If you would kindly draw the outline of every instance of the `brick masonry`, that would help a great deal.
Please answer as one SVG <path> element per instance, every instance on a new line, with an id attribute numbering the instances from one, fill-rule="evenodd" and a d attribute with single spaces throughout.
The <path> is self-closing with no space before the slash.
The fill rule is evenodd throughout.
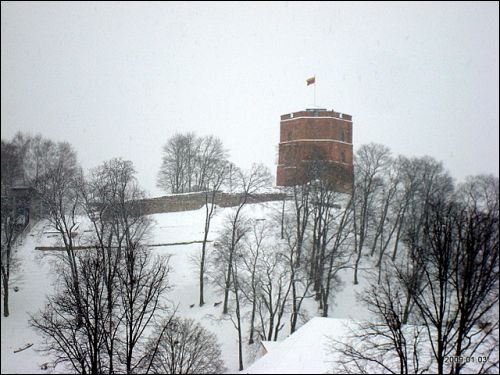
<path id="1" fill-rule="evenodd" d="M 333 111 L 318 109 L 308 109 L 308 110 L 281 115 L 280 130 L 279 159 L 277 169 L 277 186 L 291 186 L 303 183 L 308 179 L 311 162 L 320 160 L 326 164 L 322 176 L 331 179 L 334 183 L 335 189 L 342 192 L 351 192 L 353 180 L 353 155 L 352 132 L 352 116 Z"/>

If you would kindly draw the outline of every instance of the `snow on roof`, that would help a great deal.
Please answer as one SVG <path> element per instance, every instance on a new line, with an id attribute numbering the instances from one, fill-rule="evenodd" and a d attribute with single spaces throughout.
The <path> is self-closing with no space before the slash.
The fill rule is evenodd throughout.
<path id="1" fill-rule="evenodd" d="M 279 346 L 280 342 L 274 341 L 261 341 L 261 345 L 263 346 L 267 353 L 274 349 L 278 346 Z"/>
<path id="2" fill-rule="evenodd" d="M 288 374 L 292 373 L 297 374 L 318 374 L 330 372 L 333 368 L 334 356 L 329 347 L 330 342 L 332 338 L 339 339 L 343 336 L 349 334 L 349 328 L 354 322 L 344 319 L 339 319 L 315 317 L 283 341 L 276 343 L 270 351 L 246 369 L 243 373 L 248 374 Z"/>

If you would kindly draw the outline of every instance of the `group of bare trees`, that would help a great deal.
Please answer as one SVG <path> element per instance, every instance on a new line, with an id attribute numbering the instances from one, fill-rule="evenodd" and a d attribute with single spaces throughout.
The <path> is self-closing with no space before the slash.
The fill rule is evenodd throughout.
<path id="1" fill-rule="evenodd" d="M 440 163 L 428 157 L 408 159 L 404 157 L 392 158 L 388 150 L 376 145 L 367 145 L 359 150 L 364 164 L 355 177 L 357 260 L 362 254 L 374 256 L 378 252 L 377 260 L 378 274 L 369 288 L 363 295 L 364 301 L 377 318 L 378 323 L 363 323 L 356 327 L 351 338 L 334 346 L 343 353 L 344 370 L 358 372 L 425 373 L 429 371 L 457 373 L 471 370 L 468 359 L 482 359 L 481 363 L 475 363 L 474 371 L 485 372 L 498 371 L 498 361 L 492 354 L 497 346 L 498 317 L 493 313 L 498 307 L 499 252 L 498 233 L 498 178 L 483 175 L 470 177 L 456 188 Z M 384 255 L 389 244 L 393 246 L 392 256 Z M 364 249 L 359 247 L 365 240 L 368 244 Z M 426 354 L 430 349 L 431 357 Z"/>
<path id="2" fill-rule="evenodd" d="M 205 201 L 205 216 L 202 246 L 199 261 L 199 306 L 205 305 L 204 291 L 206 272 L 207 244 L 212 219 L 215 213 L 216 199 L 223 186 L 232 184 L 235 173 L 237 178 L 239 171 L 233 164 L 228 161 L 228 155 L 220 139 L 211 135 L 198 138 L 195 133 L 187 133 L 183 134 L 176 134 L 168 139 L 163 149 L 162 165 L 158 174 L 158 186 L 167 192 L 176 193 L 181 193 L 201 191 L 204 195 Z"/>
<path id="3" fill-rule="evenodd" d="M 244 314 L 243 307 L 249 309 L 249 323 L 248 344 L 254 343 L 256 338 L 260 340 L 278 340 L 280 332 L 289 324 L 291 333 L 295 331 L 305 299 L 316 297 L 325 317 L 334 290 L 337 286 L 338 272 L 348 266 L 351 255 L 349 245 L 352 222 L 351 200 L 348 195 L 337 193 L 333 188 L 334 181 L 313 179 L 299 186 L 292 187 L 286 190 L 293 199 L 284 205 L 284 211 L 274 216 L 255 220 L 248 219 L 243 209 L 250 196 L 259 188 L 269 183 L 269 175 L 255 165 L 250 172 L 240 177 L 240 203 L 227 219 L 219 237 L 218 246 L 212 254 L 211 271 L 212 280 L 224 295 L 223 311 L 233 322 L 238 333 L 239 349 L 239 368 L 243 368 L 242 351 Z M 326 166 L 318 162 L 318 176 Z M 281 227 L 280 234 L 275 230 Z"/>
<path id="4" fill-rule="evenodd" d="M 13 155 L 8 169 L 2 168 L 2 190 L 7 192 L 14 183 L 25 183 L 33 187 L 44 208 L 42 217 L 50 227 L 58 233 L 64 252 L 55 265 L 57 277 L 54 294 L 49 296 L 45 307 L 31 318 L 31 325 L 42 333 L 45 340 L 44 350 L 48 352 L 56 365 L 61 363 L 78 373 L 154 373 L 162 370 L 157 365 L 165 355 L 164 349 L 173 337 L 177 340 L 180 333 L 189 339 L 183 345 L 183 356 L 171 358 L 171 362 L 185 373 L 200 373 L 205 363 L 205 373 L 219 372 L 223 368 L 218 349 L 215 337 L 200 326 L 184 321 L 177 330 L 160 328 L 161 334 L 149 335 L 150 328 L 163 322 L 179 320 L 166 304 L 166 295 L 168 291 L 169 259 L 164 257 L 154 257 L 143 241 L 149 235 L 150 220 L 142 214 L 136 202 L 145 196 L 137 181 L 132 163 L 121 159 L 113 159 L 92 170 L 86 177 L 78 165 L 76 154 L 68 143 L 55 143 L 40 136 L 33 137 L 20 134 L 10 143 L 2 141 L 2 154 Z M 10 248 L 16 233 L 10 229 L 12 224 L 2 198 L 2 274 L 4 274 L 4 253 L 4 244 Z M 209 358 L 199 361 L 203 351 L 209 349 L 213 353 Z M 184 362 L 189 355 L 194 363 Z"/>
<path id="5" fill-rule="evenodd" d="M 66 198 L 68 190 L 67 184 L 73 181 L 72 176 L 79 172 L 76 160 L 76 155 L 69 144 L 64 142 L 55 142 L 42 138 L 39 134 L 35 137 L 18 132 L 11 141 L 2 140 L 2 267 L 2 292 L 4 299 L 4 315 L 9 316 L 9 282 L 12 264 L 14 264 L 13 253 L 13 248 L 20 237 L 20 232 L 24 227 L 18 224 L 26 222 L 27 217 L 21 217 L 17 209 L 26 207 L 18 207 L 19 203 L 11 188 L 19 186 L 26 187 L 36 187 L 31 192 L 38 190 L 42 196 L 42 200 L 47 210 L 53 213 L 49 217 L 53 220 L 53 224 L 63 236 L 65 242 L 69 242 L 68 247 L 71 247 L 71 238 L 70 233 L 72 225 L 71 220 L 71 210 L 65 206 L 73 204 Z M 35 197 L 23 197 L 24 200 L 29 200 Z M 66 214 L 60 213 L 63 207 Z"/>
<path id="6" fill-rule="evenodd" d="M 182 193 L 207 190 L 213 178 L 213 174 L 217 172 L 219 161 L 227 159 L 227 153 L 218 137 L 210 136 L 199 137 L 194 133 L 186 133 L 184 134 L 177 134 L 169 138 L 163 149 L 162 165 L 158 174 L 158 187 L 168 192 L 174 193 Z"/>
<path id="7" fill-rule="evenodd" d="M 114 159 L 95 169 L 86 179 L 76 165 L 76 157 L 60 156 L 54 165 L 39 177 L 40 185 L 36 185 L 42 199 L 48 208 L 47 218 L 52 227 L 59 232 L 66 253 L 60 266 L 58 289 L 55 295 L 49 297 L 46 308 L 32 318 L 31 322 L 46 338 L 46 348 L 56 359 L 56 363 L 69 363 L 77 373 L 106 373 L 121 372 L 134 373 L 142 366 L 145 356 L 143 349 L 146 329 L 160 313 L 167 313 L 162 298 L 168 289 L 168 259 L 153 259 L 150 250 L 144 247 L 143 239 L 148 230 L 149 220 L 141 214 L 133 202 L 144 196 L 134 176 L 135 172 L 131 163 L 120 159 Z M 76 250 L 74 241 L 76 227 L 81 224 L 84 216 L 92 226 L 85 240 L 89 250 Z"/>
<path id="8" fill-rule="evenodd" d="M 214 261 L 228 270 L 218 278 L 222 290 L 232 292 L 234 305 L 229 311 L 242 343 L 242 306 L 249 308 L 249 343 L 253 343 L 255 334 L 262 340 L 276 340 L 284 325 L 284 317 L 289 313 L 291 333 L 295 330 L 302 302 L 308 297 L 314 297 L 323 316 L 328 316 L 329 306 L 338 286 L 338 271 L 353 267 L 355 284 L 362 257 L 371 257 L 376 271 L 371 285 L 362 298 L 380 322 L 357 327 L 358 346 L 348 345 L 341 348 L 346 358 L 346 369 L 358 371 L 384 371 L 405 373 L 435 371 L 444 372 L 445 358 L 462 358 L 481 355 L 489 360 L 479 370 L 488 371 L 498 368 L 498 363 L 490 358 L 499 321 L 490 314 L 498 303 L 498 179 L 491 176 L 474 176 L 456 188 L 452 179 L 440 163 L 429 157 L 415 158 L 393 157 L 389 149 L 381 145 L 369 144 L 360 147 L 355 158 L 355 180 L 352 195 L 338 194 L 328 179 L 314 178 L 314 170 L 321 177 L 322 161 L 311 163 L 307 182 L 287 189 L 292 199 L 287 209 L 274 219 L 275 226 L 281 225 L 281 241 L 274 240 L 274 246 L 266 243 L 266 237 L 274 237 L 272 231 L 236 215 L 230 218 L 220 240 L 221 246 Z M 463 371 L 464 363 L 450 360 L 450 372 L 457 373 Z M 430 348 L 433 355 L 429 357 L 425 348 Z"/>
<path id="9" fill-rule="evenodd" d="M 362 145 L 355 154 L 353 194 L 338 193 L 335 178 L 327 178 L 329 165 L 321 157 L 309 160 L 303 183 L 284 189 L 289 199 L 283 202 L 283 210 L 272 217 L 251 220 L 244 210 L 252 196 L 271 185 L 271 174 L 262 164 L 244 172 L 230 163 L 220 140 L 214 137 L 198 137 L 193 133 L 174 135 L 165 145 L 158 185 L 173 193 L 202 191 L 205 197 L 205 221 L 199 263 L 199 306 L 204 304 L 204 283 L 208 275 L 223 296 L 222 313 L 233 322 L 238 335 L 239 369 L 243 370 L 243 344 L 246 337 L 250 345 L 257 340 L 276 340 L 288 323 L 291 334 L 296 330 L 305 299 L 315 299 L 321 314 L 327 317 L 339 286 L 339 272 L 352 267 L 356 285 L 360 268 L 370 258 L 375 270 L 370 286 L 362 298 L 379 322 L 360 325 L 349 343 L 337 343 L 337 349 L 345 355 L 344 370 L 415 373 L 431 371 L 461 373 L 467 364 L 456 360 L 446 369 L 445 359 L 490 355 L 494 348 L 498 319 L 491 315 L 498 304 L 498 177 L 475 175 L 456 187 L 441 163 L 431 158 L 394 157 L 386 146 L 375 144 Z M 114 158 L 84 176 L 71 145 L 19 134 L 12 142 L 2 142 L 2 194 L 18 180 L 34 186 L 46 210 L 46 219 L 59 234 L 65 251 L 58 272 L 61 281 L 57 293 L 49 298 L 46 308 L 31 321 L 45 336 L 48 351 L 80 373 L 149 372 L 217 372 L 223 369 L 215 339 L 194 322 L 177 318 L 163 302 L 168 288 L 168 258 L 154 260 L 144 244 L 150 224 L 135 203 L 144 197 L 131 162 Z M 2 275 L 4 294 L 4 314 L 8 309 L 9 264 L 16 235 L 12 219 L 15 214 L 2 202 Z M 228 215 L 212 253 L 207 246 L 217 195 L 225 187 L 238 194 L 239 203 Z M 85 240 L 89 250 L 75 250 L 75 232 L 83 217 L 92 225 Z M 498 370 L 498 361 L 485 361 L 481 371 Z M 153 335 L 146 335 L 149 326 L 155 326 Z M 431 357 L 421 351 L 430 347 Z M 248 320 L 248 337 L 244 327 Z"/>
<path id="10" fill-rule="evenodd" d="M 232 173 L 231 183 L 238 195 L 239 202 L 231 214 L 227 217 L 225 226 L 220 234 L 219 245 L 212 256 L 210 273 L 213 281 L 220 289 L 224 295 L 223 306 L 223 313 L 228 315 L 230 299 L 233 295 L 235 305 L 233 322 L 238 332 L 239 352 L 239 368 L 243 369 L 242 347 L 243 343 L 243 319 L 241 310 L 243 301 L 242 278 L 243 243 L 249 231 L 249 224 L 243 210 L 253 195 L 266 189 L 271 185 L 271 175 L 267 168 L 261 164 L 253 164 L 250 170 L 246 171 L 234 167 L 227 171 Z M 255 308 L 254 311 L 252 321 L 255 321 Z M 244 296 L 247 297 L 252 293 L 248 292 Z"/>
<path id="11" fill-rule="evenodd" d="M 379 270 L 379 279 L 386 259 L 396 260 L 398 250 L 402 242 L 408 249 L 415 249 L 420 246 L 423 239 L 422 231 L 429 211 L 428 206 L 432 200 L 442 199 L 453 192 L 453 182 L 448 173 L 444 170 L 443 165 L 430 157 L 414 158 L 408 158 L 403 156 L 393 157 L 389 149 L 382 145 L 372 143 L 360 147 L 355 155 L 354 162 L 355 177 L 353 190 L 354 234 L 356 257 L 354 264 L 354 283 L 358 284 L 358 268 L 365 248 L 370 248 L 369 255 L 377 257 L 376 266 Z M 390 257 L 386 253 L 391 245 L 392 249 Z"/>
<path id="12" fill-rule="evenodd" d="M 220 374 L 224 372 L 225 368 L 221 359 L 221 350 L 215 336 L 211 334 L 198 323 L 191 319 L 169 316 L 159 322 L 156 326 L 154 331 L 147 344 L 148 366 L 143 369 L 142 373 L 171 374 Z"/>

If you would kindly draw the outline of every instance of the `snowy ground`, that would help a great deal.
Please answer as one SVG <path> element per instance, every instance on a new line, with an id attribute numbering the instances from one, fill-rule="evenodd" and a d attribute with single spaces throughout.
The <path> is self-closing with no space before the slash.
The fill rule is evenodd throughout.
<path id="1" fill-rule="evenodd" d="M 39 223 L 26 237 L 18 249 L 20 268 L 12 278 L 11 287 L 19 286 L 19 291 L 10 293 L 10 317 L 1 319 L 1 373 L 42 373 L 63 371 L 58 369 L 41 370 L 40 366 L 51 360 L 37 352 L 41 339 L 28 325 L 29 315 L 34 313 L 44 306 L 45 296 L 52 292 L 54 279 L 50 264 L 57 252 L 43 252 L 33 249 L 37 246 L 55 245 L 55 238 L 41 228 L 43 223 Z M 217 336 L 222 348 L 223 358 L 229 373 L 236 373 L 238 368 L 237 333 L 231 321 L 223 319 L 222 306 L 214 307 L 214 303 L 223 300 L 210 284 L 206 283 L 205 304 L 201 309 L 198 305 L 198 268 L 193 260 L 200 251 L 201 244 L 154 247 L 151 251 L 163 255 L 171 255 L 171 270 L 170 281 L 173 287 L 167 298 L 176 307 L 179 315 L 196 319 Z M 159 244 L 202 240 L 205 208 L 194 211 L 190 211 L 151 215 L 154 222 L 152 236 L 147 242 L 153 244 Z M 367 311 L 356 299 L 355 294 L 366 286 L 363 270 L 360 274 L 360 285 L 352 285 L 352 270 L 344 270 L 341 275 L 343 282 L 342 290 L 338 292 L 334 303 L 330 310 L 330 317 L 356 320 L 369 318 Z M 281 202 L 269 202 L 258 204 L 249 204 L 244 211 L 247 216 L 255 218 L 268 218 L 281 209 Z M 210 239 L 214 239 L 224 219 L 234 208 L 218 208 L 214 219 Z M 245 344 L 244 351 L 245 368 L 253 362 L 260 352 L 256 344 L 250 348 Z M 305 308 L 311 318 L 319 315 L 314 301 L 305 301 Z M 12 352 L 27 343 L 33 343 L 33 346 L 19 353 Z M 281 334 L 280 339 L 284 339 L 288 333 L 286 327 Z"/>
<path id="2" fill-rule="evenodd" d="M 34 235 L 42 227 L 38 224 L 23 240 L 17 250 L 17 255 L 19 259 L 19 269 L 11 276 L 10 291 L 10 317 L 4 318 L 2 309 L 1 324 L 1 373 L 42 373 L 40 366 L 48 361 L 46 357 L 35 350 L 39 346 L 41 339 L 28 325 L 29 316 L 44 306 L 46 297 L 52 290 L 53 277 L 48 254 L 33 250 L 43 240 L 42 236 Z M 33 343 L 33 347 L 17 353 L 12 352 L 27 343 Z M 14 287 L 19 287 L 18 292 L 14 292 Z"/>

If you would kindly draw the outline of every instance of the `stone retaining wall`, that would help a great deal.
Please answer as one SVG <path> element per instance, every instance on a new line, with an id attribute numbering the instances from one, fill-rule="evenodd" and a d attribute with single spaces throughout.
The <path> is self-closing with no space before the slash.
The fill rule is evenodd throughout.
<path id="1" fill-rule="evenodd" d="M 144 214 L 151 214 L 183 211 L 192 210 L 196 210 L 202 207 L 206 203 L 205 193 L 197 193 L 183 194 L 167 196 L 145 199 L 137 202 Z M 227 207 L 237 206 L 243 198 L 243 194 L 236 194 L 222 193 L 216 193 L 215 202 L 218 206 Z M 248 198 L 247 203 L 257 203 L 271 201 L 282 201 L 287 196 L 283 193 L 270 193 L 268 194 L 254 194 Z"/>

